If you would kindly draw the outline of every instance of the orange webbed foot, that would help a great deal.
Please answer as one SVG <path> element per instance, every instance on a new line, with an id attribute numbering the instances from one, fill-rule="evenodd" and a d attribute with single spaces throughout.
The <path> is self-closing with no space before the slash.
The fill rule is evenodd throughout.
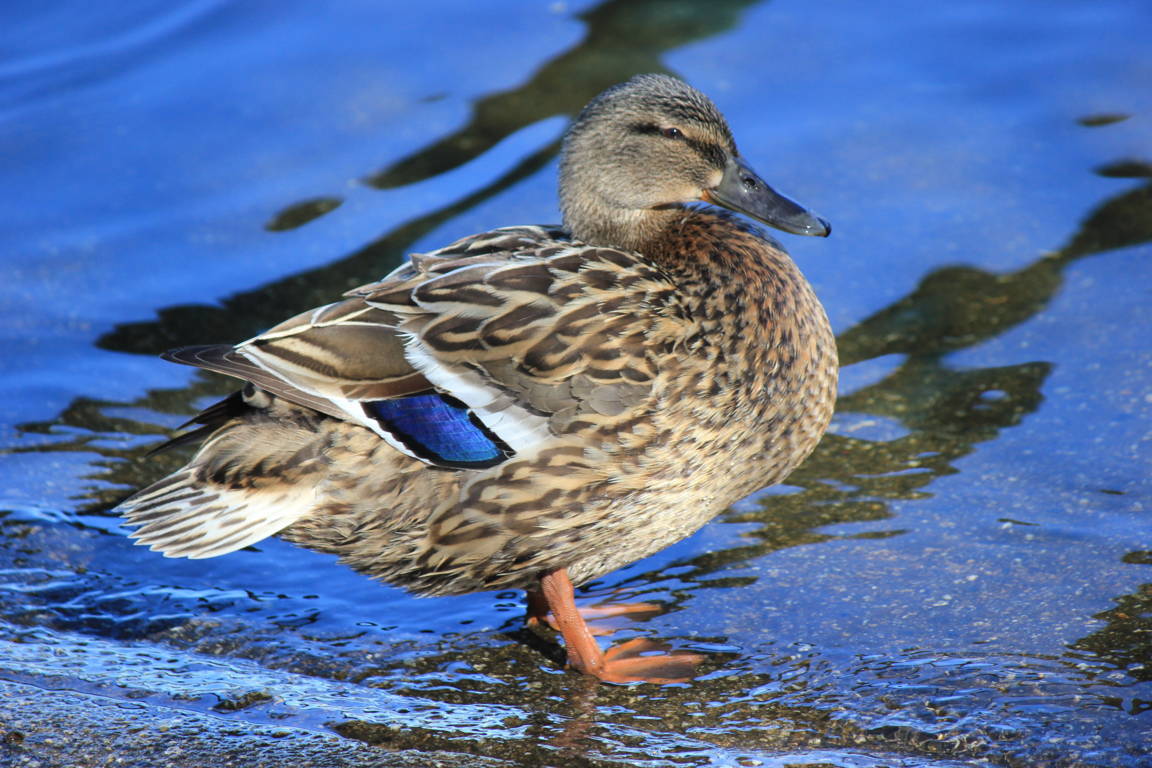
<path id="1" fill-rule="evenodd" d="M 609 683 L 648 682 L 661 684 L 685 682 L 694 678 L 696 669 L 705 657 L 692 653 L 661 653 L 653 655 L 643 655 L 662 650 L 663 646 L 645 638 L 637 638 L 611 649 L 606 653 L 601 651 L 581 612 L 576 608 L 573 588 L 564 568 L 541 576 L 541 590 L 537 593 L 529 593 L 529 623 L 547 621 L 550 613 L 550 623 L 561 633 L 565 642 L 569 667 Z M 618 615 L 622 612 L 610 608 L 610 615 Z M 624 606 L 624 611 L 634 610 L 635 606 Z"/>
<path id="2" fill-rule="evenodd" d="M 603 656 L 603 666 L 600 672 L 592 672 L 603 681 L 618 683 L 641 682 L 664 684 L 688 682 L 696 677 L 698 668 L 706 657 L 700 654 L 686 652 L 643 655 L 655 651 L 665 651 L 664 645 L 646 638 L 636 638 L 607 650 Z"/>

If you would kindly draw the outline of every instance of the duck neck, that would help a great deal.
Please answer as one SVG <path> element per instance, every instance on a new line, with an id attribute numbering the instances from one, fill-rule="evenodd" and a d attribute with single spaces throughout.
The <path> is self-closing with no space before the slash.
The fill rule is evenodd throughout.
<path id="1" fill-rule="evenodd" d="M 684 217 L 685 210 L 679 206 L 669 206 L 661 208 L 641 209 L 600 209 L 595 211 L 565 210 L 565 223 L 574 238 L 590 245 L 607 246 L 648 254 L 648 245 L 663 240 L 666 232 Z"/>

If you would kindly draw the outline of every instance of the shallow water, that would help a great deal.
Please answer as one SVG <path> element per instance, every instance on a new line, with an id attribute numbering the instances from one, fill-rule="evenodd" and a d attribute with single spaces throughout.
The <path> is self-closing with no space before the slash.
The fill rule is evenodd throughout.
<path id="1" fill-rule="evenodd" d="M 1139 766 L 1152 746 L 1152 302 L 1152 47 L 1152 15 L 1142 0 L 848 4 L 828 2 L 609 2 L 462 4 L 431 10 L 343 6 L 323 14 L 306 5 L 140 2 L 114 8 L 5 5 L 6 55 L 0 62 L 0 216 L 6 237 L 0 309 L 0 732 L 0 764 L 81 764 L 76 755 L 111 754 L 147 765 L 169 727 L 195 745 L 164 763 L 200 765 L 240 743 L 260 760 L 314 764 L 473 763 L 477 754 L 515 765 Z M 209 561 L 172 561 L 132 546 L 109 509 L 123 496 L 176 466 L 181 456 L 142 457 L 164 435 L 231 385 L 158 360 L 155 353 L 180 344 L 240 339 L 386 272 L 406 255 L 494 225 L 556 221 L 555 150 L 566 119 L 599 89 L 641 71 L 674 71 L 716 98 L 744 153 L 768 180 L 833 220 L 829 241 L 786 240 L 830 312 L 846 367 L 833 431 L 787 485 L 748 498 L 692 538 L 585 588 L 584 601 L 658 601 L 664 610 L 646 621 L 614 620 L 612 644 L 642 635 L 710 654 L 702 678 L 684 686 L 598 686 L 559 670 L 557 648 L 521 629 L 523 595 L 503 592 L 421 601 L 278 541 Z"/>

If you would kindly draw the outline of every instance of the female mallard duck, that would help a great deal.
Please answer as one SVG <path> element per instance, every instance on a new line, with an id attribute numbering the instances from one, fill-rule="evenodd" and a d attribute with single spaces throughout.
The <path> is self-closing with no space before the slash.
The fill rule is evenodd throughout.
<path id="1" fill-rule="evenodd" d="M 791 233 L 827 236 L 829 225 L 768 187 L 740 157 L 725 120 L 708 97 L 673 77 L 645 74 L 605 91 L 584 108 L 566 135 L 559 174 L 564 227 L 521 226 L 481 233 L 412 259 L 384 279 L 353 291 L 342 301 L 303 313 L 242 344 L 188 347 L 169 352 L 167 359 L 227 374 L 246 382 L 242 390 L 197 416 L 198 429 L 176 441 L 204 440 L 188 466 L 123 502 L 137 541 L 170 556 L 204 558 L 232 552 L 274 534 L 309 548 L 332 553 L 357 570 L 425 596 L 514 588 L 529 589 L 530 614 L 550 611 L 565 640 L 570 667 L 607 681 L 682 678 L 693 657 L 602 654 L 574 604 L 572 586 L 642 558 L 694 532 L 727 506 L 754 490 L 782 480 L 815 447 L 832 414 L 837 373 L 835 345 L 825 313 L 801 273 L 778 244 L 738 217 L 707 207 L 683 205 L 701 200 L 742 213 Z"/>

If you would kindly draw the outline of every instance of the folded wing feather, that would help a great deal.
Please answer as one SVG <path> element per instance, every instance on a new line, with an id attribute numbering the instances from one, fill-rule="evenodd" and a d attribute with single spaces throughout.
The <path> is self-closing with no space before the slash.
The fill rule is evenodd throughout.
<path id="1" fill-rule="evenodd" d="M 688 321 L 662 309 L 674 300 L 675 286 L 632 254 L 567 242 L 553 229 L 518 227 L 466 238 L 438 252 L 416 256 L 383 280 L 351 292 L 345 300 L 303 313 L 242 344 L 182 348 L 167 354 L 168 359 L 238 377 L 273 397 L 245 397 L 250 408 L 303 409 L 367 427 L 400 451 L 432 465 L 479 470 L 537 450 L 582 417 L 613 416 L 643 406 L 656 379 L 652 351 L 683 338 Z M 139 541 L 172 556 L 209 557 L 249 545 L 309 514 L 316 504 L 314 488 L 292 486 L 311 482 L 295 465 L 274 483 L 246 486 L 219 482 L 220 470 L 208 471 L 208 465 L 225 463 L 227 472 L 253 466 L 275 475 L 277 448 L 263 445 L 271 414 L 238 418 L 226 408 L 229 419 L 205 443 L 188 467 L 130 499 L 124 504 Z M 314 452 L 321 463 L 324 452 L 311 444 L 297 448 L 292 461 Z M 243 456 L 245 440 L 260 457 Z M 288 438 L 307 443 L 306 429 Z"/>

